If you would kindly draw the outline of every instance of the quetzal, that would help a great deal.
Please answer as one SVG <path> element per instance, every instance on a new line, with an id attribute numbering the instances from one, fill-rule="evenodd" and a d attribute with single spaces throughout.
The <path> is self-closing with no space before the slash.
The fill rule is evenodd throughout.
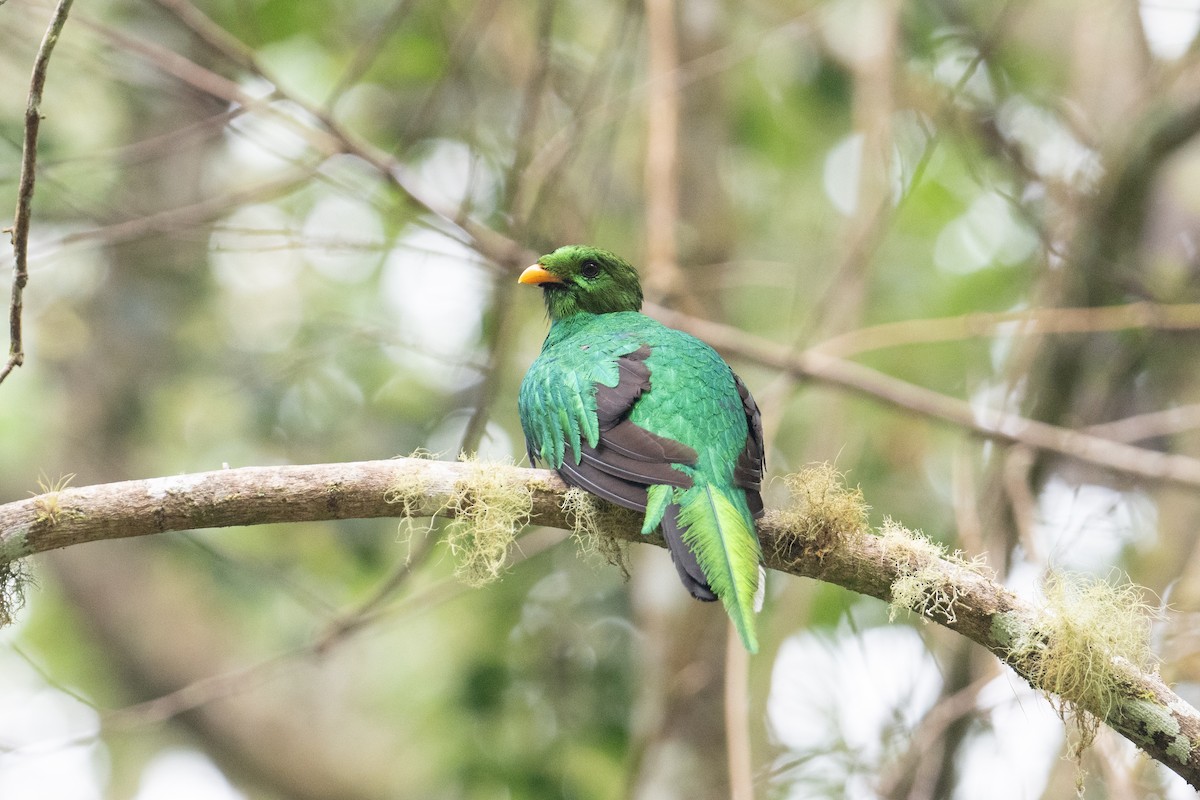
<path id="1" fill-rule="evenodd" d="M 526 373 L 519 393 L 519 411 L 531 464 L 543 459 L 567 482 L 626 508 L 644 512 L 643 535 L 660 526 L 682 582 L 694 597 L 710 602 L 720 597 L 747 650 L 757 652 L 754 615 L 761 603 L 764 578 L 761 550 L 754 522 L 763 512 L 760 490 L 765 455 L 760 413 L 746 386 L 712 348 L 691 335 L 667 327 L 639 312 L 643 297 L 637 272 L 623 259 L 602 249 L 572 244 L 543 257 L 519 276 L 519 283 L 542 286 L 551 324 L 540 354 Z"/>

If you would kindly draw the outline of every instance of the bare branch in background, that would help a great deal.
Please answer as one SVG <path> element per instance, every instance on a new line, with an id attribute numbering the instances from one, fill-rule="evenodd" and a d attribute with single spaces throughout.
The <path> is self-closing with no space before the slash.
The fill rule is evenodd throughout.
<path id="1" fill-rule="evenodd" d="M 1040 308 L 1000 312 L 979 312 L 941 319 L 915 319 L 860 328 L 825 340 L 813 346 L 814 350 L 841 357 L 847 357 L 876 350 L 909 345 L 954 341 L 991 336 L 1041 336 L 1057 334 L 1105 332 L 1132 329 L 1177 330 L 1200 330 L 1200 304 L 1162 304 L 1139 302 L 1122 305 L 1074 308 Z"/>
<path id="2" fill-rule="evenodd" d="M 343 612 L 334 618 L 318 636 L 313 645 L 316 652 L 325 652 L 340 641 L 369 624 L 374 618 L 374 614 L 384 607 L 385 603 L 403 589 L 420 567 L 424 565 L 434 550 L 435 536 L 425 536 L 418 544 L 412 545 L 408 556 L 368 597 L 353 608 Z"/>
<path id="3" fill-rule="evenodd" d="M 750 715 L 748 692 L 749 655 L 742 646 L 735 629 L 730 624 L 726 641 L 724 680 L 724 702 L 727 761 L 730 780 L 730 800 L 754 800 L 753 764 L 751 746 Z"/>
<path id="4" fill-rule="evenodd" d="M 897 49 L 900 21 L 900 3 L 894 0 L 874 4 L 868 38 L 872 43 L 848 66 L 853 80 L 852 122 L 855 133 L 861 137 L 861 160 L 854 189 L 854 207 L 843 229 L 839 262 L 822 301 L 814 310 L 817 330 L 844 330 L 847 325 L 856 325 L 862 317 L 875 253 L 889 230 L 897 207 L 893 203 L 891 173 L 895 157 L 892 124 L 896 103 L 895 97 Z"/>
<path id="5" fill-rule="evenodd" d="M 518 121 L 514 154 L 505 178 L 505 189 L 501 210 L 511 221 L 511 229 L 519 240 L 523 237 L 528 222 L 519 216 L 520 198 L 527 190 L 525 172 L 532 153 L 544 94 L 550 75 L 555 1 L 542 0 L 539 7 L 538 42 L 537 53 L 530 77 L 526 84 Z M 492 406 L 500 389 L 502 372 L 507 368 L 515 345 L 517 331 L 515 283 L 503 275 L 495 292 L 493 304 L 495 319 L 488 346 L 488 366 L 478 391 L 478 396 L 462 438 L 460 451 L 470 453 L 477 451 L 483 439 Z"/>
<path id="6" fill-rule="evenodd" d="M 396 0 L 391 9 L 382 19 L 372 26 L 367 39 L 355 51 L 352 61 L 342 74 L 326 100 L 326 105 L 332 109 L 338 98 L 362 78 L 382 51 L 389 38 L 396 32 L 407 18 L 416 4 L 413 0 Z"/>
<path id="7" fill-rule="evenodd" d="M 647 131 L 644 176 L 646 207 L 645 218 L 646 254 L 643 285 L 653 297 L 678 296 L 685 285 L 679 270 L 676 236 L 679 214 L 679 181 L 678 154 L 680 87 L 678 80 L 679 62 L 674 1 L 670 0 L 645 0 L 648 55 L 646 106 Z"/>
<path id="8" fill-rule="evenodd" d="M 65 246 L 87 241 L 98 241 L 109 244 L 135 240 L 151 235 L 164 234 L 168 235 L 190 230 L 219 218 L 231 208 L 255 202 L 262 202 L 287 195 L 312 180 L 316 164 L 285 173 L 275 179 L 259 183 L 246 189 L 215 196 L 184 206 L 167 209 L 141 217 L 136 217 L 96 228 L 70 233 L 60 238 L 60 244 Z"/>
<path id="9" fill-rule="evenodd" d="M 728 326 L 647 304 L 647 312 L 665 323 L 696 335 L 720 351 L 795 375 L 859 393 L 895 407 L 940 422 L 951 424 L 984 438 L 1021 444 L 1129 475 L 1200 488 L 1200 459 L 1150 450 L 1028 418 L 998 409 L 979 409 L 962 400 L 898 379 L 857 363 L 831 356 L 815 348 L 797 354 L 788 348 Z"/>
<path id="10" fill-rule="evenodd" d="M 1097 424 L 1084 429 L 1088 434 L 1117 441 L 1128 442 L 1141 441 L 1152 438 L 1177 434 L 1200 428 L 1200 402 L 1143 413 L 1106 423 Z"/>
<path id="11" fill-rule="evenodd" d="M 364 600 L 336 615 L 307 642 L 247 665 L 223 671 L 208 672 L 197 669 L 205 677 L 198 677 L 165 694 L 129 706 L 102 712 L 102 718 L 105 729 L 133 730 L 169 720 L 194 709 L 249 693 L 258 686 L 277 679 L 282 673 L 304 661 L 326 656 L 358 634 L 384 619 L 392 620 L 406 612 L 420 612 L 454 599 L 472 589 L 450 577 L 398 598 L 410 585 L 410 580 L 435 551 L 436 537 L 430 536 Z M 507 566 L 511 568 L 536 556 L 561 540 L 548 538 L 534 546 L 526 536 L 520 549 L 511 553 Z"/>
<path id="12" fill-rule="evenodd" d="M 327 110 L 287 93 L 281 82 L 258 64 L 251 50 L 185 0 L 164 0 L 164 5 L 179 15 L 180 20 L 220 54 L 274 85 L 276 97 L 289 100 L 310 116 L 311 120 L 280 112 L 268 103 L 248 95 L 236 84 L 167 49 L 105 26 L 95 25 L 96 29 L 122 46 L 146 58 L 159 68 L 200 90 L 219 98 L 245 106 L 251 111 L 264 113 L 303 136 L 315 150 L 326 155 L 344 153 L 354 155 L 371 165 L 411 202 L 463 235 L 480 254 L 494 263 L 512 270 L 538 257 L 527 248 L 494 229 L 460 213 L 459 209 L 444 207 L 413 188 L 405 165 L 394 157 L 337 123 Z M 486 24 L 487 16 L 479 24 Z"/>
<path id="13" fill-rule="evenodd" d="M 14 254 L 14 273 L 10 306 L 10 340 L 9 357 L 0 371 L 0 383 L 24 361 L 22 320 L 23 310 L 23 292 L 28 280 L 28 243 L 32 212 L 32 201 L 36 179 L 37 142 L 41 118 L 41 102 L 51 55 L 65 25 L 73 0 L 60 0 L 40 45 L 35 59 L 25 115 L 24 135 L 17 204 L 12 232 L 12 243 Z"/>
<path id="14" fill-rule="evenodd" d="M 548 139 L 531 158 L 526 168 L 529 191 L 524 193 L 525 206 L 515 209 L 519 218 L 540 223 L 544 211 L 553 205 L 555 199 L 562 197 L 561 185 L 571 166 L 577 162 L 584 151 L 585 131 L 597 122 L 597 109 L 605 109 L 608 121 L 624 116 L 617 107 L 624 108 L 624 104 L 606 100 L 628 49 L 627 43 L 633 39 L 639 17 L 634 7 L 641 4 L 636 0 L 625 0 L 626 6 L 619 11 L 600 51 L 602 55 L 590 71 L 572 106 L 569 121 Z M 603 126 L 610 140 L 597 147 L 599 152 L 607 154 L 613 150 L 612 140 L 618 126 L 610 124 Z M 596 196 L 602 197 L 605 192 L 599 191 Z"/>
<path id="15" fill-rule="evenodd" d="M 444 69 L 430 88 L 420 106 L 411 116 L 404 132 L 404 138 L 413 139 L 420 135 L 420 125 L 435 117 L 444 98 L 446 88 L 456 82 L 480 45 L 501 4 L 498 0 L 483 0 L 472 5 L 470 15 L 455 37 L 444 60 Z"/>

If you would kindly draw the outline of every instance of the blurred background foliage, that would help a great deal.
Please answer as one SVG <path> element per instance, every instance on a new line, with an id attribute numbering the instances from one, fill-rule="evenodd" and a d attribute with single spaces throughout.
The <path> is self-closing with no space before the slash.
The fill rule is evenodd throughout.
<path id="1" fill-rule="evenodd" d="M 982 420 L 1006 411 L 1094 432 L 1162 451 L 1200 457 L 1198 280 L 1200 11 L 1193 0 L 967 3 L 889 0 L 640 2 L 97 0 L 77 3 L 48 71 L 26 306 L 27 363 L 0 386 L 0 500 L 17 500 L 70 473 L 75 485 L 238 466 L 386 458 L 422 449 L 451 460 L 463 449 L 489 459 L 523 459 L 515 391 L 546 330 L 540 295 L 514 286 L 515 243 L 537 253 L 577 240 L 607 246 L 643 266 L 651 299 L 799 350 L 824 344 L 879 371 L 969 402 Z M 382 520 L 221 530 L 88 545 L 33 559 L 36 582 L 17 623 L 0 634 L 0 796 L 6 798 L 729 798 L 731 755 L 747 753 L 754 797 L 1066 797 L 1078 776 L 1051 708 L 978 647 L 836 587 L 776 576 L 762 618 L 764 651 L 747 663 L 729 644 L 722 609 L 690 602 L 659 549 L 631 549 L 629 581 L 556 531 L 530 531 L 501 581 L 478 590 L 458 584 L 437 525 Z M 1193 703 L 1200 698 L 1195 616 L 1200 604 L 1197 491 L 1048 457 L 813 380 L 798 381 L 754 361 L 731 359 L 764 407 L 772 476 L 828 459 L 862 487 L 877 524 L 888 515 L 989 563 L 1017 591 L 1033 593 L 1048 568 L 1135 580 L 1168 610 L 1154 634 L 1163 672 Z M 0 199 L 14 207 L 28 73 L 52 8 L 45 0 L 0 3 Z M 1107 734 L 1082 759 L 1087 798 L 1191 797 L 1182 782 Z M 1055 309 L 1149 303 L 1133 325 L 1082 314 L 1067 334 Z M 870 325 L 939 319 L 870 336 Z M 735 765 L 734 797 L 750 797 Z"/>

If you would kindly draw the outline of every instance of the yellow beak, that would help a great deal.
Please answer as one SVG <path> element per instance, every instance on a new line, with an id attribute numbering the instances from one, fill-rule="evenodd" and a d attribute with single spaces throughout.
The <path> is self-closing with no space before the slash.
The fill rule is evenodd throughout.
<path id="1" fill-rule="evenodd" d="M 522 284 L 537 285 L 548 283 L 563 283 L 562 279 L 537 264 L 536 264 L 525 269 L 518 278 L 518 282 Z"/>

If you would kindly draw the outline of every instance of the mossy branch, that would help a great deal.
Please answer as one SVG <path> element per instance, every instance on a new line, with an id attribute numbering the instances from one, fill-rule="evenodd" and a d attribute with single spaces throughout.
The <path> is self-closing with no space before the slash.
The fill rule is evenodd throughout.
<path id="1" fill-rule="evenodd" d="M 787 479 L 795 500 L 788 508 L 769 512 L 759 530 L 769 568 L 817 579 L 912 609 L 984 646 L 1041 690 L 1053 693 L 1067 714 L 1077 715 L 1084 733 L 1093 718 L 1104 722 L 1200 789 L 1200 713 L 1171 690 L 1156 674 L 1138 627 L 1146 625 L 1134 599 L 1123 589 L 1106 593 L 1097 581 L 1066 582 L 1050 591 L 1046 608 L 1035 607 L 996 582 L 980 565 L 954 555 L 890 522 L 880 531 L 870 530 L 860 492 L 844 488 L 834 470 L 821 466 Z M 93 541 L 201 528 L 355 518 L 445 516 L 471 517 L 487 495 L 514 498 L 512 520 L 499 520 L 491 507 L 480 524 L 498 529 L 530 523 L 579 531 L 582 518 L 594 537 L 663 544 L 658 536 L 641 537 L 639 516 L 594 500 L 595 509 L 580 509 L 578 492 L 573 493 L 550 471 L 409 458 L 355 463 L 247 468 L 62 489 L 0 506 L 0 577 L 21 575 L 14 562 L 35 553 Z M 1100 603 L 1088 607 L 1106 623 L 1088 626 L 1071 602 Z M 1112 627 L 1110 618 L 1123 615 L 1129 624 Z"/>

